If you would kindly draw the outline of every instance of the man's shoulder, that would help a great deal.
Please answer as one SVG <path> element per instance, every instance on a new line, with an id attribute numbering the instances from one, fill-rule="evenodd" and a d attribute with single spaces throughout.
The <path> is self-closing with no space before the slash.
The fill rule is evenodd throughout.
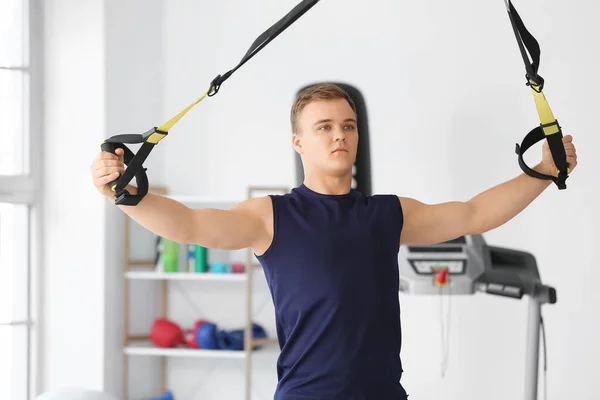
<path id="1" fill-rule="evenodd" d="M 239 203 L 232 208 L 232 210 L 245 213 L 249 213 L 253 215 L 260 216 L 272 210 L 272 201 L 270 196 L 262 196 L 260 197 L 252 198 Z"/>
<path id="2" fill-rule="evenodd" d="M 398 194 L 386 193 L 377 193 L 367 196 L 364 197 L 369 200 L 383 202 L 391 204 L 395 206 L 397 206 L 395 205 L 401 206 L 403 197 L 396 195 Z"/>

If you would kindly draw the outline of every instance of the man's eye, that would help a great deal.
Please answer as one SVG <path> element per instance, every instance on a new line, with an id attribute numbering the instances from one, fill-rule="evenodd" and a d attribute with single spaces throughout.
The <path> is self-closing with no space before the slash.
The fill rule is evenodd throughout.
<path id="1" fill-rule="evenodd" d="M 330 126 L 328 125 L 324 125 L 319 128 L 321 130 L 326 130 L 330 129 Z"/>
<path id="2" fill-rule="evenodd" d="M 345 126 L 345 129 L 350 130 L 354 130 L 355 128 L 355 126 L 353 125 L 349 125 Z"/>

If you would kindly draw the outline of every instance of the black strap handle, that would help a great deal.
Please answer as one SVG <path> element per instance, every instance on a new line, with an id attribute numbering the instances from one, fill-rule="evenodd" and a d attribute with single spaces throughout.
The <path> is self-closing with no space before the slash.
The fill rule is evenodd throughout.
<path id="1" fill-rule="evenodd" d="M 540 65 L 541 52 L 539 44 L 532 34 L 528 31 L 516 9 L 510 0 L 505 0 L 508 14 L 525 66 L 527 83 L 535 93 L 536 103 L 542 124 L 531 131 L 523 140 L 521 145 L 516 144 L 516 152 L 519 156 L 519 164 L 522 170 L 529 175 L 541 179 L 552 179 L 559 189 L 566 189 L 566 181 L 569 171 L 565 150 L 562 141 L 563 133 L 556 119 L 548 120 L 547 112 L 551 113 L 542 92 L 544 85 L 544 79 L 538 73 Z M 547 139 L 553 160 L 558 170 L 556 177 L 548 175 L 540 174 L 528 167 L 523 160 L 522 154 L 533 145 L 543 139 Z M 541 99 L 540 104 L 536 102 Z"/>
<path id="2" fill-rule="evenodd" d="M 149 183 L 146 171 L 147 169 L 143 167 L 143 163 L 155 145 L 146 141 L 149 132 L 155 132 L 152 130 L 144 134 L 130 134 L 116 135 L 106 140 L 101 146 L 101 150 L 115 154 L 118 147 L 124 150 L 124 162 L 127 167 L 122 175 L 110 184 L 111 189 L 116 193 L 115 204 L 120 205 L 137 205 L 148 192 L 149 188 Z M 126 190 L 126 187 L 135 176 L 137 187 L 137 194 L 133 195 Z M 143 143 L 136 155 L 124 143 Z"/>
<path id="3" fill-rule="evenodd" d="M 111 183 L 111 187 L 116 193 L 116 204 L 135 205 L 148 193 L 148 180 L 143 163 L 159 140 L 152 140 L 152 136 L 156 133 L 163 138 L 168 132 L 158 131 L 156 127 L 142 134 L 123 134 L 113 136 L 105 141 L 101 147 L 103 151 L 115 153 L 116 148 L 122 148 L 125 153 L 125 163 L 127 167 L 123 175 Z M 214 96 L 219 90 L 221 84 L 262 49 L 316 4 L 320 0 L 303 0 L 282 18 L 259 36 L 253 43 L 237 66 L 223 75 L 219 75 L 212 80 L 207 96 Z M 131 195 L 125 188 L 135 176 L 138 186 L 138 195 Z M 125 143 L 143 143 L 136 155 L 132 153 Z"/>
<path id="4" fill-rule="evenodd" d="M 562 135 L 555 134 L 547 136 L 544 133 L 542 126 L 538 126 L 529 132 L 525 137 L 520 145 L 516 143 L 515 151 L 518 156 L 518 162 L 521 169 L 528 175 L 535 178 L 545 180 L 552 180 L 560 190 L 566 189 L 566 181 L 568 174 L 562 171 L 567 171 L 567 167 L 562 168 L 561 160 L 565 161 L 566 157 L 564 147 L 562 140 Z M 534 170 L 527 165 L 523 158 L 524 153 L 535 144 L 547 138 L 548 142 L 555 164 L 558 169 L 557 176 L 543 174 Z"/>

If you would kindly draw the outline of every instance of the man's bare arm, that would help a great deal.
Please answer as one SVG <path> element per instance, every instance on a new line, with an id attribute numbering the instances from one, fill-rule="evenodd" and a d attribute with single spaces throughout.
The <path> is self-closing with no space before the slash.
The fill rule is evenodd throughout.
<path id="1" fill-rule="evenodd" d="M 420 244 L 425 245 L 439 243 L 469 234 L 481 234 L 503 225 L 522 211 L 553 182 L 534 178 L 523 173 L 519 176 L 485 191 L 465 202 L 449 202 L 432 205 L 425 204 L 413 199 L 400 197 L 404 218 L 404 224 L 401 236 L 401 244 Z"/>
<path id="2" fill-rule="evenodd" d="M 268 209 L 271 205 L 269 197 L 246 200 L 227 210 L 212 208 L 204 208 L 194 209 L 174 200 L 162 195 L 149 193 L 135 206 L 117 206 L 125 213 L 138 223 L 157 235 L 182 244 L 197 244 L 214 249 L 234 250 L 258 246 L 268 239 L 268 224 L 262 217 L 268 215 Z M 136 187 L 128 186 L 129 193 L 135 193 Z"/>
<path id="3" fill-rule="evenodd" d="M 208 208 L 192 210 L 190 235 L 184 240 L 188 243 L 196 243 L 208 248 L 234 250 L 246 248 L 252 248 L 258 255 L 265 251 L 272 241 L 273 231 L 272 202 L 270 198 L 266 196 L 247 200 L 227 210 L 212 209 Z"/>
<path id="4" fill-rule="evenodd" d="M 196 244 L 215 249 L 239 249 L 251 247 L 258 251 L 267 248 L 270 243 L 273 231 L 272 205 L 269 197 L 253 199 L 242 202 L 228 210 L 224 210 L 212 208 L 192 209 L 179 202 L 162 195 L 148 193 L 136 206 L 118 205 L 120 209 L 134 220 L 155 234 L 182 244 Z M 99 192 L 114 203 L 115 194 L 110 188 L 110 182 L 124 172 L 123 149 L 117 149 L 115 154 L 104 152 L 98 154 L 90 168 L 93 183 Z M 128 184 L 126 189 L 133 194 L 137 193 L 137 187 Z"/>
<path id="5" fill-rule="evenodd" d="M 413 199 L 405 198 L 400 198 L 404 215 L 404 224 L 401 236 L 401 243 L 410 244 L 435 244 L 470 234 L 481 234 L 500 226 L 516 216 L 541 194 L 552 182 L 548 180 L 539 180 L 523 173 L 513 179 L 483 192 L 466 202 L 450 202 L 434 205 L 426 205 Z M 543 174 L 556 176 L 557 170 L 547 141 L 543 142 L 542 149 L 542 162 L 532 169 Z M 567 163 L 572 173 L 577 164 L 577 154 L 572 135 L 567 135 L 562 138 L 565 151 Z"/>

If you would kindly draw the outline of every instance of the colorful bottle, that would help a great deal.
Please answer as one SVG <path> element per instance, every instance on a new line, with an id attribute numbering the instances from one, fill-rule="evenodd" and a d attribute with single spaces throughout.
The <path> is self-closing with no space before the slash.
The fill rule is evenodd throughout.
<path id="1" fill-rule="evenodd" d="M 202 246 L 195 244 L 195 272 L 202 273 L 207 272 L 208 268 L 208 249 Z"/>
<path id="2" fill-rule="evenodd" d="M 187 244 L 187 272 L 191 273 L 195 272 L 195 266 L 196 264 L 195 260 L 196 256 L 196 252 L 195 245 L 191 244 Z"/>
<path id="3" fill-rule="evenodd" d="M 163 268 L 164 272 L 178 272 L 179 268 L 179 243 L 163 238 Z"/>

